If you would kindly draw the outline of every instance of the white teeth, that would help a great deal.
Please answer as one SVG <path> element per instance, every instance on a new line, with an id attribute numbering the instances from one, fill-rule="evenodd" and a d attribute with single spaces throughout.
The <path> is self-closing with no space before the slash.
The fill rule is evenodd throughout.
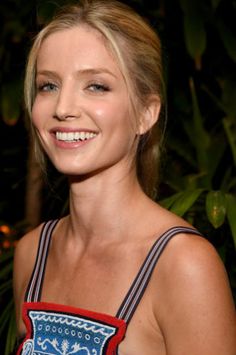
<path id="1" fill-rule="evenodd" d="M 66 133 L 62 133 L 61 136 L 61 138 L 62 140 L 66 140 L 67 134 Z"/>
<path id="2" fill-rule="evenodd" d="M 58 140 L 70 142 L 82 141 L 93 138 L 94 137 L 98 134 L 94 133 L 86 132 L 63 132 L 57 131 L 56 134 L 56 139 Z"/>

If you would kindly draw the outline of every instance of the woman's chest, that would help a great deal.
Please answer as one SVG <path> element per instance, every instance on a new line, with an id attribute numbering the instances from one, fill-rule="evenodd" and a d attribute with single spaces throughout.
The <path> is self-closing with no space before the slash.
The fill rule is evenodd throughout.
<path id="1" fill-rule="evenodd" d="M 155 317 L 148 294 L 150 292 L 147 292 L 140 303 L 127 326 L 126 334 L 122 342 L 120 343 L 119 348 L 118 355 L 166 355 L 166 349 L 164 339 L 159 325 Z"/>
<path id="2" fill-rule="evenodd" d="M 95 355 L 165 355 L 164 343 L 162 337 L 155 327 L 152 327 L 150 319 L 147 319 L 147 313 L 142 315 L 142 306 L 130 323 L 126 325 L 124 321 L 110 316 L 89 311 L 61 305 L 40 302 L 36 303 L 24 303 L 24 316 L 27 327 L 27 336 L 25 341 L 18 354 L 24 355 L 34 353 L 40 354 L 61 355 L 67 355 L 71 354 L 86 355 L 88 354 Z"/>
<path id="3" fill-rule="evenodd" d="M 52 257 L 48 258 L 47 265 L 42 285 L 41 301 L 52 302 L 70 305 L 81 308 L 88 309 L 108 314 L 115 316 L 120 306 L 126 297 L 135 278 L 143 257 L 133 257 L 132 260 L 126 255 L 108 253 L 108 256 L 104 254 L 100 257 L 92 258 L 85 258 L 76 262 L 67 259 L 61 260 Z"/>

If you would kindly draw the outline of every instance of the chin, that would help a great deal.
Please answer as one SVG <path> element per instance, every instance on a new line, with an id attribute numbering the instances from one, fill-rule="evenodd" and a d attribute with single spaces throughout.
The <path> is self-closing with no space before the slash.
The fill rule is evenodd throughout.
<path id="1" fill-rule="evenodd" d="M 59 164 L 54 164 L 55 167 L 58 172 L 68 177 L 69 178 L 76 179 L 80 180 L 90 176 L 90 175 L 94 175 L 93 171 L 89 171 L 89 169 L 84 168 L 76 166 L 67 166 Z"/>

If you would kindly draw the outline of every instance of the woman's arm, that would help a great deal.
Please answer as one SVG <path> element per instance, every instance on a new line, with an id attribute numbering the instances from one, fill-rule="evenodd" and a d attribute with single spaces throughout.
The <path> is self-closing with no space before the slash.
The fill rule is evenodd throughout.
<path id="1" fill-rule="evenodd" d="M 205 239 L 194 236 L 183 236 L 176 236 L 167 248 L 165 257 L 162 258 L 161 271 L 161 287 L 159 296 L 161 301 L 162 308 L 159 306 L 156 314 L 164 335 L 167 351 L 167 355 L 236 355 L 236 323 L 235 308 L 231 293 L 227 276 L 223 265 L 218 255 L 213 247 Z"/>
<path id="2" fill-rule="evenodd" d="M 18 241 L 15 251 L 14 256 L 13 281 L 13 286 L 15 306 L 17 330 L 20 337 L 24 333 L 25 329 L 22 318 L 22 305 L 24 301 L 25 292 L 34 266 L 37 251 L 39 235 L 39 231 L 40 227 L 38 227 L 27 234 Z"/>

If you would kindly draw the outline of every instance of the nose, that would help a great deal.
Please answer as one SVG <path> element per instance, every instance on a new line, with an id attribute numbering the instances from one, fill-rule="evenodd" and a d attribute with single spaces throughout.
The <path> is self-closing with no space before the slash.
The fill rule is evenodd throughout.
<path id="1" fill-rule="evenodd" d="M 60 91 L 57 99 L 55 107 L 55 111 L 53 117 L 59 121 L 72 120 L 77 118 L 80 117 L 80 111 L 78 103 L 78 97 L 75 97 L 75 94 L 73 89 L 68 87 L 62 87 Z"/>

